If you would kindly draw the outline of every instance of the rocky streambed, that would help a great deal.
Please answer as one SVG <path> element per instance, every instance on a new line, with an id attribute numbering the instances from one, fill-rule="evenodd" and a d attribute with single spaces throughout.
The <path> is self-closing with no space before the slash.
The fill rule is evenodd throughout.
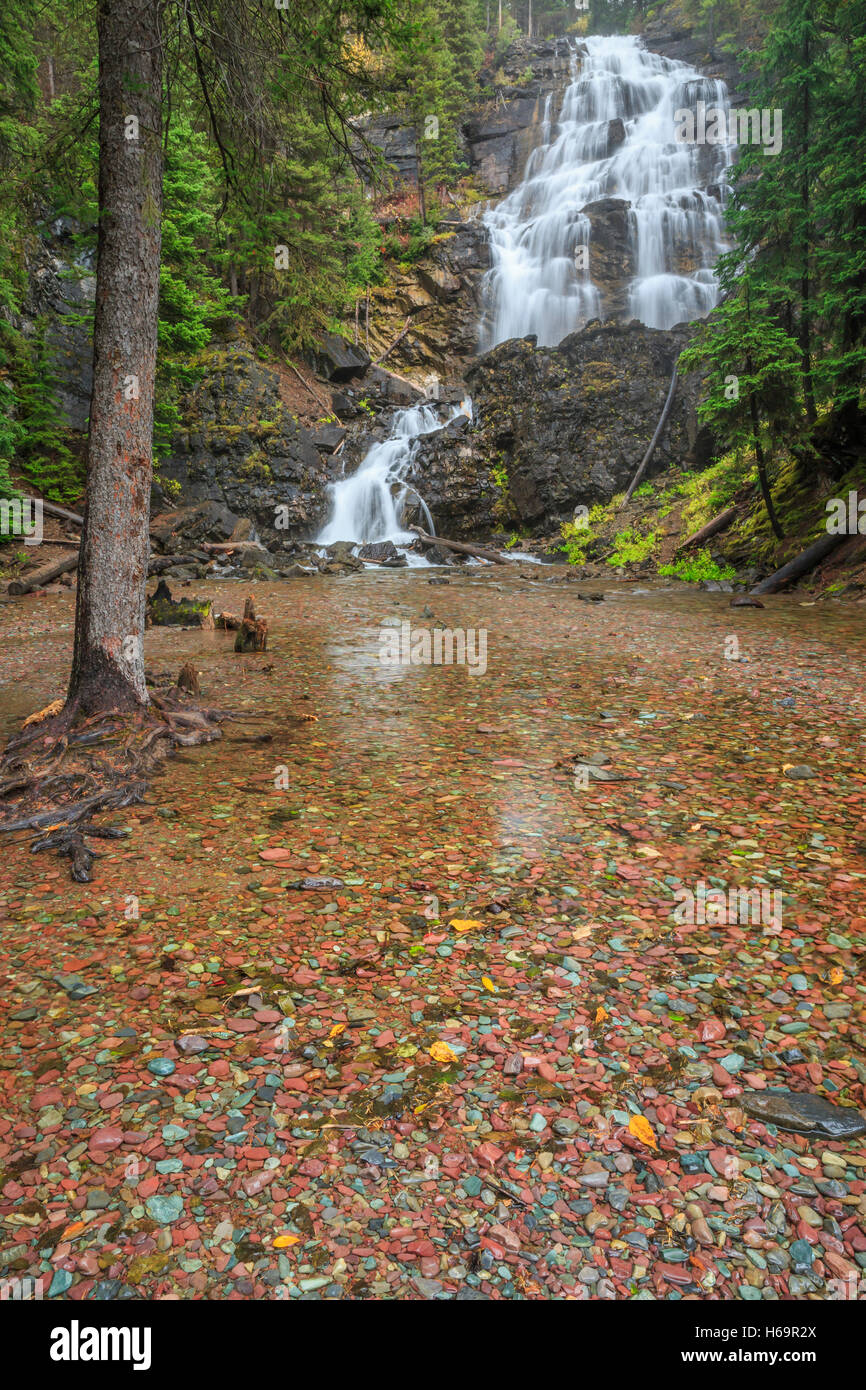
<path id="1" fill-rule="evenodd" d="M 156 674 L 193 663 L 206 701 L 241 714 L 219 743 L 177 756 L 140 806 L 121 813 L 131 839 L 100 842 L 92 885 L 71 885 L 65 864 L 7 841 L 1 887 L 4 1069 L 0 1070 L 0 1274 L 34 1278 L 46 1297 L 94 1298 L 772 1299 L 856 1296 L 866 1256 L 866 1158 L 860 1133 L 866 1076 L 858 954 L 866 921 L 861 740 L 866 645 L 857 615 L 770 597 L 764 609 L 732 612 L 723 594 L 643 594 L 608 584 L 602 603 L 580 602 L 578 587 L 477 568 L 256 585 L 257 607 L 271 623 L 266 655 L 235 656 L 230 633 L 150 629 L 145 661 Z M 4 735 L 62 691 L 71 650 L 73 598 L 59 594 L 7 602 L 0 707 Z M 407 628 L 485 633 L 486 666 L 382 663 L 383 638 Z M 218 607 L 238 610 L 247 586 L 220 580 L 210 591 Z M 758 893 L 754 914 L 731 908 L 730 890 Z M 706 910 L 708 892 L 724 890 L 727 917 Z M 731 632 L 739 635 L 740 661 L 724 656 Z"/>

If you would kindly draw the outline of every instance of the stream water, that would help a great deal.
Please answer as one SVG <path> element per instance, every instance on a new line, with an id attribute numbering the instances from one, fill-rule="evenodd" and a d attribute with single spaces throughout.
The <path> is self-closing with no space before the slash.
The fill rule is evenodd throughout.
<path id="1" fill-rule="evenodd" d="M 713 267 L 725 245 L 723 234 L 724 179 L 734 146 L 677 143 L 675 113 L 699 102 L 728 111 L 726 84 L 706 77 L 690 65 L 645 50 L 636 36 L 610 36 L 585 39 L 586 55 L 574 57 L 573 79 L 565 94 L 557 121 L 552 119 L 554 96 L 548 96 L 540 144 L 529 158 L 522 183 L 484 217 L 491 243 L 492 267 L 486 279 L 486 308 L 479 337 L 483 351 L 506 339 L 536 334 L 540 344 L 554 345 L 594 317 L 606 317 L 605 298 L 594 281 L 591 224 L 585 209 L 602 199 L 615 198 L 628 202 L 630 255 L 636 272 L 628 287 L 628 316 L 661 329 L 706 315 L 718 299 Z"/>
<path id="2" fill-rule="evenodd" d="M 330 519 L 317 538 L 318 544 L 327 545 L 342 541 L 360 544 L 390 541 L 403 549 L 416 539 L 404 526 L 404 513 L 407 503 L 413 498 L 418 503 L 429 533 L 436 534 L 433 519 L 423 498 L 406 480 L 422 436 L 433 432 L 458 415 L 471 413 L 471 404 L 465 400 L 460 406 L 452 407 L 443 420 L 432 405 L 421 404 L 395 412 L 388 437 L 371 447 L 355 473 L 341 479 L 332 486 L 333 505 Z M 424 563 L 421 556 L 413 556 L 417 563 Z"/>

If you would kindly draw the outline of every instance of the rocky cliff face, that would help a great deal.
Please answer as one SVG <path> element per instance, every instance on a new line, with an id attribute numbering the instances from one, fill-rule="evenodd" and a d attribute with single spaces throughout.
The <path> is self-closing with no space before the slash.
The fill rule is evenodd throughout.
<path id="1" fill-rule="evenodd" d="M 605 501 L 628 485 L 656 427 L 668 390 L 674 362 L 688 340 L 690 329 L 653 330 L 634 323 L 628 326 L 594 324 L 566 338 L 557 348 L 537 348 L 534 339 L 513 340 L 498 346 L 475 363 L 466 376 L 474 407 L 474 422 L 457 421 L 421 441 L 412 480 L 427 503 L 442 535 L 471 537 L 510 527 L 539 531 L 571 518 L 575 507 Z M 681 378 L 672 411 L 657 450 L 652 471 L 659 471 L 672 461 L 703 461 L 709 443 L 696 418 L 697 378 Z"/>
<path id="2" fill-rule="evenodd" d="M 716 43 L 701 36 L 698 26 L 685 15 L 677 3 L 670 3 L 663 6 L 659 13 L 647 21 L 642 32 L 642 37 L 646 47 L 667 57 L 689 63 L 701 69 L 707 77 L 721 79 L 727 84 L 732 105 L 737 105 L 745 99 L 742 72 L 733 57 Z"/>
<path id="3" fill-rule="evenodd" d="M 450 378 L 461 375 L 465 362 L 476 354 L 478 343 L 478 326 L 481 314 L 481 281 L 490 261 L 486 231 L 479 221 L 461 221 L 456 217 L 440 223 L 435 241 L 411 272 L 398 272 L 390 284 L 376 289 L 372 299 L 370 351 L 374 358 L 387 349 L 408 322 L 409 332 L 387 359 L 394 370 L 410 372 L 417 380 L 431 377 Z"/>
<path id="4" fill-rule="evenodd" d="M 462 152 L 479 192 L 497 198 L 512 188 L 521 175 L 529 154 L 538 142 L 547 95 L 561 93 L 568 82 L 572 52 L 566 39 L 531 42 L 521 36 L 507 51 L 495 73 L 485 69 L 480 78 L 481 98 L 463 121 L 460 132 Z M 381 152 L 399 180 L 412 184 L 417 178 L 417 149 L 415 129 L 398 112 L 377 117 L 366 124 L 365 135 Z"/>
<path id="5" fill-rule="evenodd" d="M 171 455 L 159 463 L 159 476 L 168 483 L 178 483 L 183 503 L 211 501 L 225 506 L 235 515 L 252 519 L 261 535 L 272 541 L 290 536 L 306 538 L 322 524 L 328 511 L 327 484 L 329 480 L 328 451 L 331 440 L 321 440 L 321 453 L 312 434 L 297 424 L 281 400 L 278 372 L 258 361 L 248 346 L 239 343 L 208 353 L 207 372 L 184 406 L 185 426 L 174 438 Z"/>

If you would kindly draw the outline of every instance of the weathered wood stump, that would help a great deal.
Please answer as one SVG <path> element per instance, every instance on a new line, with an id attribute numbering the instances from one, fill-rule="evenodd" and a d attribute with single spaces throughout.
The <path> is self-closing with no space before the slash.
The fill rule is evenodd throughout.
<path id="1" fill-rule="evenodd" d="M 243 618 L 235 639 L 234 651 L 240 653 L 252 653 L 263 652 L 267 650 L 268 623 L 265 618 L 256 618 L 253 596 L 249 595 L 246 599 Z"/>
<path id="2" fill-rule="evenodd" d="M 176 687 L 179 692 L 183 692 L 195 696 L 199 696 L 201 692 L 198 678 L 198 674 L 193 664 L 188 662 L 181 669 L 177 678 Z"/>

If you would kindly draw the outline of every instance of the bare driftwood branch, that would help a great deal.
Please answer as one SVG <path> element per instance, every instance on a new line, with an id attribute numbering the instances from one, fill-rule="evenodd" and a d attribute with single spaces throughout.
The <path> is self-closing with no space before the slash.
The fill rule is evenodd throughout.
<path id="1" fill-rule="evenodd" d="M 415 525 L 410 528 L 416 533 L 422 545 L 427 547 L 440 546 L 445 549 L 483 559 L 495 564 L 505 565 L 509 563 L 502 555 L 495 551 L 479 546 L 467 543 L 450 540 L 440 537 L 431 536 Z"/>
<path id="2" fill-rule="evenodd" d="M 731 525 L 737 514 L 737 509 L 734 505 L 715 516 L 703 527 L 684 540 L 676 548 L 676 552 L 702 543 L 724 530 Z"/>
<path id="3" fill-rule="evenodd" d="M 411 316 L 407 316 L 403 329 L 398 334 L 381 355 L 374 360 L 372 365 L 379 365 L 391 352 L 407 334 L 411 323 Z"/>
<path id="4" fill-rule="evenodd" d="M 629 502 L 646 469 L 651 461 L 657 445 L 668 418 L 673 401 L 678 377 L 678 367 L 675 363 L 668 393 L 663 410 L 648 448 L 631 482 L 621 505 L 622 508 Z"/>

